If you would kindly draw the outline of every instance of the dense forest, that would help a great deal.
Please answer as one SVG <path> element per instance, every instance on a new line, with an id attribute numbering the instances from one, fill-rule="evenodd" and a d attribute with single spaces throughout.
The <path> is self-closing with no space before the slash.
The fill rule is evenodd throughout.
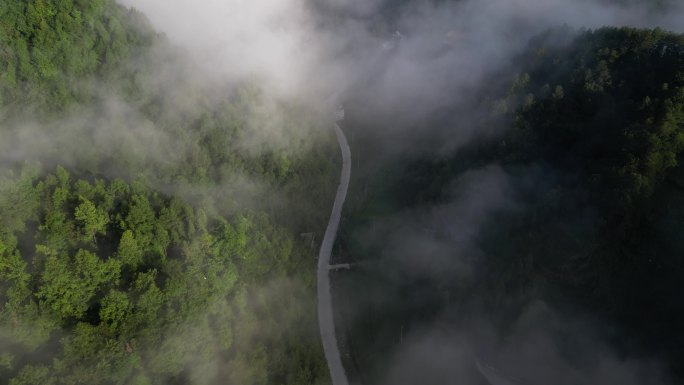
<path id="1" fill-rule="evenodd" d="M 679 350 L 681 334 L 676 331 L 684 315 L 681 303 L 672 299 L 681 291 L 680 236 L 677 229 L 681 226 L 681 158 L 684 147 L 684 37 L 659 30 L 645 30 L 606 28 L 587 32 L 559 47 L 553 45 L 553 32 L 532 42 L 526 67 L 530 70 L 519 76 L 512 92 L 520 106 L 514 113 L 515 127 L 494 151 L 514 176 L 537 167 L 539 181 L 534 187 L 520 188 L 521 199 L 530 209 L 514 215 L 516 225 L 490 231 L 500 242 L 495 249 L 487 248 L 494 261 L 506 261 L 515 278 L 508 280 L 509 289 L 522 294 L 529 285 L 549 285 L 624 327 L 627 342 L 667 356 L 674 369 L 681 374 L 684 360 Z"/>
<path id="2" fill-rule="evenodd" d="M 193 68 L 161 35 L 153 31 L 142 14 L 107 0 L 10 0 L 0 3 L 0 315 L 0 384 L 208 384 L 215 383 L 266 384 L 270 383 L 311 384 L 326 381 L 327 375 L 317 333 L 314 291 L 314 246 L 324 228 L 326 208 L 331 204 L 337 159 L 328 155 L 336 146 L 326 118 L 295 100 L 284 102 L 271 99 L 256 82 L 221 85 L 193 74 Z"/>
<path id="3" fill-rule="evenodd" d="M 0 4 L 0 384 L 323 384 L 329 380 L 317 330 L 315 291 L 316 246 L 322 235 L 340 169 L 331 119 L 302 99 L 276 100 L 258 80 L 219 79 L 203 73 L 140 13 L 109 0 L 3 0 Z M 350 87 L 343 126 L 352 147 L 353 178 L 334 258 L 352 268 L 332 273 L 339 334 L 348 375 L 365 383 L 386 383 L 397 350 L 410 344 L 417 334 L 452 328 L 470 316 L 494 327 L 498 341 L 516 341 L 514 326 L 531 303 L 543 303 L 569 320 L 584 315 L 611 332 L 602 334 L 620 363 L 654 357 L 681 382 L 684 377 L 682 284 L 684 243 L 680 233 L 684 217 L 684 37 L 664 30 L 607 27 L 594 30 L 553 29 L 537 36 L 511 61 L 489 76 L 482 87 L 471 86 L 453 109 L 446 104 L 422 119 L 406 119 L 406 110 L 380 121 L 362 116 L 378 100 L 363 100 L 375 79 Z M 408 1 L 383 1 L 368 26 L 379 36 L 393 35 Z M 582 373 L 594 356 L 572 342 L 594 336 L 555 330 L 572 373 Z M 394 157 L 388 147 L 403 139 L 386 133 L 387 124 L 410 125 L 416 139 L 409 154 Z M 426 383 L 448 351 L 424 349 L 415 365 L 419 383 Z M 448 153 L 428 146 L 446 139 L 443 128 L 457 138 L 461 124 L 474 134 Z M 310 6 L 337 23 L 343 18 L 329 2 Z M 403 41 L 397 40 L 391 50 L 382 50 L 382 67 L 401 54 Z M 671 1 L 605 0 L 605 4 L 647 4 L 664 9 Z M 520 383 L 555 383 L 543 380 L 523 371 L 515 374 Z M 582 383 L 602 383 L 587 374 Z"/>
<path id="4" fill-rule="evenodd" d="M 388 365 L 388 356 L 411 331 L 425 331 L 446 318 L 455 324 L 474 312 L 498 326 L 502 341 L 512 332 L 510 327 L 531 302 L 542 300 L 570 319 L 584 313 L 612 331 L 607 338 L 621 357 L 660 356 L 668 368 L 681 377 L 684 372 L 680 326 L 684 320 L 684 309 L 678 293 L 682 293 L 681 232 L 684 196 L 681 161 L 684 149 L 684 37 L 666 31 L 607 27 L 595 30 L 554 29 L 533 38 L 503 73 L 492 75 L 492 79 L 509 78 L 505 86 L 491 85 L 477 100 L 485 114 L 477 122 L 485 134 L 447 156 L 418 155 L 403 162 L 383 163 L 378 159 L 370 171 L 354 180 L 348 225 L 337 248 L 350 260 L 361 262 L 354 273 L 338 275 L 342 301 L 351 307 L 360 292 L 366 293 L 355 311 L 338 310 L 345 321 L 352 358 L 348 363 L 365 382 L 381 382 Z M 428 245 L 447 245 L 452 251 L 410 249 L 413 257 L 431 264 L 430 251 L 446 255 L 428 275 L 417 274 L 414 267 L 402 267 L 401 252 L 390 246 L 402 237 L 412 237 Z M 483 173 L 498 182 L 480 187 L 476 195 L 456 194 L 470 200 L 468 208 L 454 208 L 454 193 Z M 372 165 L 375 141 L 355 130 L 359 155 Z M 488 195 L 497 196 L 496 188 L 509 202 L 472 219 Z M 491 136 L 492 127 L 505 134 Z M 525 383 L 525 373 L 518 373 L 521 383 Z M 433 218 L 440 210 L 448 214 Z M 355 111 L 349 107 L 349 122 Z"/>
<path id="5" fill-rule="evenodd" d="M 610 284 L 596 277 L 612 271 L 614 281 L 619 272 L 636 272 L 645 268 L 648 261 L 637 249 L 654 233 L 652 227 L 658 220 L 657 200 L 653 198 L 669 186 L 677 186 L 679 158 L 684 146 L 684 38 L 658 30 L 606 29 L 587 32 L 559 49 L 549 43 L 555 38 L 553 32 L 532 42 L 530 48 L 536 55 L 524 59 L 529 70 L 518 77 L 507 103 L 519 106 L 514 113 L 515 127 L 500 143 L 495 151 L 507 167 L 523 169 L 535 165 L 550 176 L 524 198 L 534 205 L 525 224 L 520 228 L 538 249 L 527 252 L 540 265 L 536 268 L 555 270 L 564 267 L 571 269 L 573 284 L 578 286 Z M 548 254 L 549 240 L 562 244 L 563 255 L 556 253 L 558 260 L 550 261 L 540 255 Z M 586 276 L 576 266 L 591 263 Z M 579 226 L 592 229 L 581 235 L 574 229 Z M 593 288 L 594 296 L 604 289 Z M 611 299 L 615 300 L 615 293 L 606 293 Z"/>

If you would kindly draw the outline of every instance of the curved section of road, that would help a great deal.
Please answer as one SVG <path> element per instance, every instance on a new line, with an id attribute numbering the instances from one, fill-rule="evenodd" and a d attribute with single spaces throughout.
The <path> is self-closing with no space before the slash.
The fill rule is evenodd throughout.
<path id="1" fill-rule="evenodd" d="M 346 373 L 343 366 L 335 332 L 335 328 L 332 305 L 332 297 L 330 285 L 330 264 L 332 249 L 340 222 L 342 208 L 345 201 L 351 174 L 351 152 L 346 139 L 339 125 L 335 124 L 334 128 L 342 155 L 342 172 L 331 215 L 321 246 L 318 258 L 317 281 L 318 314 L 320 334 L 333 385 L 348 385 Z"/>

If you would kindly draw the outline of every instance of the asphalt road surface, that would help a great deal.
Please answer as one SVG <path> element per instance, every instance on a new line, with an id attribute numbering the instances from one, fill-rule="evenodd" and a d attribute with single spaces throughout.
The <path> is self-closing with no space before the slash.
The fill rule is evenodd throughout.
<path id="1" fill-rule="evenodd" d="M 351 174 L 351 152 L 346 139 L 339 125 L 335 124 L 334 128 L 342 154 L 342 169 L 340 181 L 329 221 L 321 246 L 318 259 L 317 280 L 318 314 L 320 334 L 333 385 L 349 385 L 345 370 L 342 364 L 338 343 L 336 337 L 330 283 L 330 264 L 332 248 L 335 240 L 340 221 L 342 208 L 345 201 Z"/>

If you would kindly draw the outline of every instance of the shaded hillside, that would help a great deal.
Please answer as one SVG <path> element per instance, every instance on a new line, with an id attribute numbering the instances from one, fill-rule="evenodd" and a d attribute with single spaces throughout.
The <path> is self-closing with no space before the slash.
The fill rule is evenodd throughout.
<path id="1" fill-rule="evenodd" d="M 529 53 L 522 59 L 529 70 L 518 77 L 512 96 L 520 106 L 514 114 L 515 128 L 497 146 L 493 160 L 500 160 L 514 177 L 528 181 L 517 189 L 525 209 L 502 222 L 515 224 L 492 229 L 486 240 L 491 257 L 517 272 L 509 283 L 519 291 L 531 284 L 554 287 L 627 328 L 626 344 L 633 340 L 645 342 L 649 350 L 666 354 L 680 369 L 684 358 L 675 346 L 681 337 L 676 327 L 684 317 L 683 308 L 670 298 L 682 289 L 679 256 L 676 213 L 681 205 L 681 197 L 676 182 L 681 171 L 678 165 L 684 148 L 684 37 L 662 31 L 606 28 L 585 32 L 558 47 L 553 33 L 531 43 Z"/>
<path id="2" fill-rule="evenodd" d="M 362 260 L 357 273 L 339 277 L 344 302 L 360 308 L 340 315 L 348 320 L 353 363 L 365 379 L 376 382 L 388 368 L 387 353 L 400 348 L 404 336 L 433 329 L 435 321 L 459 324 L 475 316 L 491 322 L 500 341 L 515 340 L 515 324 L 534 301 L 543 301 L 565 317 L 598 320 L 604 338 L 620 359 L 661 358 L 681 375 L 684 362 L 679 326 L 684 320 L 684 308 L 676 298 L 682 290 L 681 233 L 682 190 L 680 161 L 684 147 L 684 37 L 666 31 L 610 28 L 578 32 L 560 28 L 535 37 L 510 66 L 519 73 L 502 93 L 493 86 L 484 94 L 474 94 L 491 116 L 477 121 L 485 133 L 452 155 L 376 164 L 370 176 L 354 181 L 349 225 L 339 247 L 353 260 Z M 582 348 L 569 343 L 587 337 L 561 328 L 551 333 L 570 368 L 591 383 L 590 365 L 582 364 Z M 506 126 L 505 134 L 492 140 L 491 127 Z M 374 148 L 372 140 L 364 142 L 360 129 L 359 151 Z M 533 378 L 541 373 L 530 368 L 518 377 Z M 373 160 L 373 149 L 356 157 Z"/>

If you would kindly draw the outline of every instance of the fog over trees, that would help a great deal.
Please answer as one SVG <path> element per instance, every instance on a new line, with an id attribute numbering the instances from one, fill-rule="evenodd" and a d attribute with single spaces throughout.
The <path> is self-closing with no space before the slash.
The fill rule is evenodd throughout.
<path id="1" fill-rule="evenodd" d="M 351 148 L 352 179 L 331 260 L 350 268 L 330 272 L 338 340 L 348 376 L 353 383 L 402 385 L 415 384 L 677 384 L 684 379 L 682 281 L 684 178 L 681 165 L 684 137 L 684 5 L 670 0 L 458 0 L 450 1 L 268 0 L 249 2 L 237 0 L 4 0 L 0 5 L 0 384 L 328 384 L 330 380 L 319 336 L 316 306 L 316 259 L 335 194 L 341 161 L 333 127 L 336 98 L 346 110 L 342 127 Z"/>

